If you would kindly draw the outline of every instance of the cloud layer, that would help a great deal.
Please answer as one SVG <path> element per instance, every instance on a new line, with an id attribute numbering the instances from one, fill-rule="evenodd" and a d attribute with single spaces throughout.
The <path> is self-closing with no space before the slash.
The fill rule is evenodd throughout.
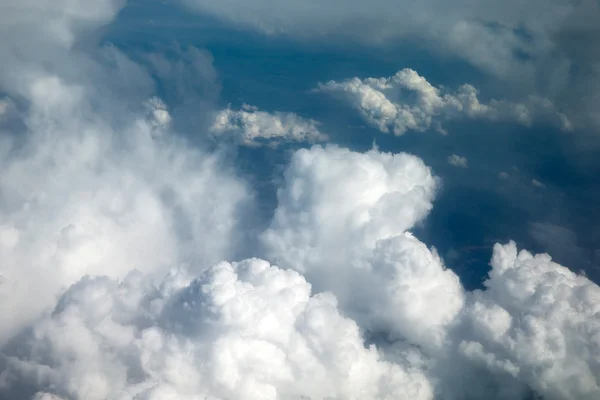
<path id="1" fill-rule="evenodd" d="M 536 93 L 548 98 L 561 107 L 578 126 L 599 126 L 600 116 L 595 106 L 598 100 L 600 54 L 596 46 L 600 33 L 597 22 L 600 18 L 600 6 L 596 0 L 536 0 L 525 3 L 515 0 L 500 2 L 489 0 L 427 0 L 418 2 L 403 0 L 376 0 L 368 2 L 361 0 L 333 0 L 325 2 L 310 2 L 299 0 L 180 0 L 190 8 L 202 14 L 215 16 L 239 27 L 256 30 L 272 35 L 276 34 L 311 40 L 332 40 L 346 38 L 351 43 L 360 42 L 374 44 L 400 42 L 400 38 L 445 57 L 460 58 L 509 84 L 510 89 L 523 89 L 525 94 Z"/>
<path id="2" fill-rule="evenodd" d="M 529 126 L 536 118 L 551 121 L 563 130 L 571 130 L 571 125 L 566 116 L 556 110 L 552 103 L 545 99 L 532 97 L 525 103 L 515 103 L 493 99 L 487 104 L 480 102 L 477 89 L 467 83 L 454 92 L 435 87 L 413 69 L 403 69 L 391 77 L 360 79 L 356 77 L 342 82 L 331 81 L 319 84 L 317 91 L 334 95 L 350 104 L 369 123 L 383 132 L 391 132 L 399 136 L 408 131 L 422 132 L 434 129 L 443 134 L 447 133 L 442 125 L 444 121 L 461 118 L 515 122 Z"/>

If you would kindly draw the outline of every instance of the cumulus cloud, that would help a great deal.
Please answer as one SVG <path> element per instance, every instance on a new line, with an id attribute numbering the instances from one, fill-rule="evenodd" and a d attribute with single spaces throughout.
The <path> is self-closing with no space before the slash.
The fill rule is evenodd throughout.
<path id="1" fill-rule="evenodd" d="M 491 264 L 492 268 L 486 284 L 486 291 L 476 294 L 466 317 L 477 339 L 463 338 L 459 345 L 461 353 L 485 367 L 511 375 L 528 385 L 548 399 L 592 399 L 600 396 L 598 355 L 600 340 L 600 287 L 588 280 L 551 261 L 548 255 L 533 255 L 526 251 L 517 252 L 515 242 L 502 246 L 496 244 Z"/>
<path id="2" fill-rule="evenodd" d="M 460 284 L 455 275 L 444 268 L 438 256 L 406 231 L 425 218 L 431 208 L 431 203 L 438 187 L 438 181 L 420 159 L 410 155 L 382 153 L 376 150 L 363 154 L 335 147 L 322 148 L 318 146 L 308 150 L 301 150 L 295 153 L 285 174 L 285 183 L 278 193 L 279 204 L 270 227 L 262 236 L 268 256 L 283 267 L 296 269 L 304 274 L 317 290 L 330 290 L 338 297 L 342 310 L 357 320 L 364 327 L 398 336 L 408 337 L 424 346 L 439 346 L 444 338 L 444 327 L 462 307 L 462 296 Z M 424 312 L 427 302 L 436 303 L 435 312 Z"/>
<path id="3" fill-rule="evenodd" d="M 327 136 L 319 131 L 318 122 L 311 119 L 305 119 L 293 113 L 276 112 L 272 113 L 260 111 L 255 107 L 245 104 L 240 111 L 229 108 L 219 111 L 216 115 L 210 130 L 214 136 L 231 135 L 236 140 L 247 146 L 259 146 L 266 143 L 273 147 L 283 142 L 307 142 L 312 143 L 326 140 Z"/>
<path id="4" fill-rule="evenodd" d="M 58 396 L 80 399 L 201 399 L 243 398 L 248 399 L 336 398 L 343 399 L 432 399 L 432 388 L 423 373 L 383 360 L 374 346 L 365 347 L 358 326 L 340 314 L 334 297 L 327 293 L 311 295 L 311 287 L 299 273 L 279 269 L 262 260 L 254 259 L 232 264 L 223 261 L 196 278 L 180 270 L 169 275 L 157 286 L 153 286 L 140 273 L 132 273 L 121 283 L 105 278 L 86 278 L 75 284 L 60 298 L 54 311 L 35 325 L 30 334 L 21 338 L 13 354 L 6 358 L 4 371 L 0 376 L 0 388 L 10 387 L 15 382 L 32 382 L 31 387 L 45 387 L 46 394 L 37 393 L 37 399 L 52 399 Z"/>
<path id="5" fill-rule="evenodd" d="M 54 304 L 30 276 L 41 274 L 40 282 L 53 288 L 53 278 L 68 287 L 49 313 L 39 309 L 28 332 L 12 338 L 3 350 L 0 391 L 8 396 L 24 395 L 37 399 L 230 398 L 389 398 L 432 399 L 435 393 L 455 393 L 457 398 L 468 398 L 480 382 L 471 382 L 467 389 L 452 386 L 446 371 L 477 371 L 495 382 L 509 379 L 505 393 L 523 392 L 529 386 L 550 399 L 597 397 L 596 332 L 599 287 L 543 257 L 517 252 L 514 244 L 496 247 L 486 291 L 467 293 L 435 252 L 406 231 L 427 216 L 439 182 L 416 156 L 371 151 L 363 154 L 336 147 L 315 147 L 295 153 L 286 172 L 273 222 L 262 238 L 270 258 L 298 272 L 277 268 L 257 259 L 234 263 L 221 262 L 204 272 L 203 264 L 214 244 L 190 255 L 190 267 L 175 269 L 157 282 L 156 273 L 179 263 L 183 238 L 164 220 L 168 208 L 153 193 L 154 185 L 163 186 L 165 175 L 174 192 L 196 186 L 199 201 L 189 203 L 214 212 L 202 188 L 228 191 L 205 176 L 215 171 L 186 160 L 199 153 L 164 141 L 166 114 L 165 105 L 154 98 L 148 102 L 148 115 L 135 122 L 135 151 L 129 148 L 124 159 L 115 148 L 88 133 L 99 144 L 86 146 L 64 140 L 52 143 L 42 142 L 6 164 L 2 188 L 14 177 L 13 194 L 14 213 L 5 213 L 2 236 L 3 258 L 26 270 L 13 283 L 8 299 L 35 292 L 38 300 Z M 423 364 L 410 357 L 396 357 L 364 344 L 363 331 L 405 343 Z M 54 164 L 47 184 L 42 181 L 38 158 Z M 163 150 L 174 165 L 190 165 L 190 169 L 171 171 L 159 160 Z M 23 204 L 29 187 L 43 188 L 44 196 Z M 56 146 L 77 150 L 79 154 L 59 153 L 61 162 L 47 155 L 56 153 Z M 212 225 L 188 212 L 184 217 L 194 226 Z M 208 238 L 197 233 L 189 244 L 195 246 Z M 122 190 L 116 172 L 130 177 Z M 14 313 L 6 319 L 13 327 L 20 321 Z M 506 395 L 488 393 L 488 398 L 512 398 Z M 122 280 L 120 274 L 135 268 L 143 272 L 131 272 Z M 167 171 L 144 170 L 151 164 Z M 80 279 L 85 274 L 110 276 Z M 17 303 L 16 310 L 33 315 Z M 222 223 L 230 214 L 216 216 Z M 180 197 L 197 198 L 187 191 Z M 101 164 L 93 155 L 109 160 Z M 80 193 L 77 182 L 86 182 Z"/>
<path id="6" fill-rule="evenodd" d="M 562 129 L 567 130 L 571 129 L 571 125 L 565 115 L 557 111 L 550 101 L 532 96 L 524 103 L 513 103 L 508 101 L 491 99 L 488 104 L 480 102 L 477 89 L 467 83 L 454 92 L 450 92 L 442 88 L 436 88 L 412 69 L 404 69 L 389 77 L 360 79 L 356 77 L 342 82 L 331 81 L 319 84 L 317 91 L 331 94 L 349 103 L 369 123 L 383 132 L 391 132 L 399 136 L 410 130 L 420 132 L 434 129 L 443 134 L 447 133 L 441 124 L 447 120 L 462 118 L 515 122 L 525 125 L 530 125 L 536 119 L 544 118 L 552 121 Z"/>
<path id="7" fill-rule="evenodd" d="M 537 187 L 540 188 L 545 188 L 545 184 L 536 179 L 532 179 L 532 185 Z"/>
<path id="8" fill-rule="evenodd" d="M 420 159 L 412 155 L 383 153 L 374 149 L 366 153 L 359 153 L 334 146 L 324 147 L 316 146 L 295 152 L 285 173 L 285 184 L 278 192 L 278 205 L 270 227 L 262 236 L 272 256 L 281 266 L 291 266 L 298 270 L 317 263 L 341 261 L 340 257 L 347 261 L 353 260 L 353 249 L 360 253 L 366 248 L 373 249 L 378 240 L 402 234 L 424 218 L 432 208 L 432 202 L 439 184 L 438 180 Z M 349 242 L 356 243 L 360 247 L 348 246 Z"/>
<path id="9" fill-rule="evenodd" d="M 317 290 L 325 287 L 337 296 L 340 308 L 371 335 L 417 347 L 425 358 L 429 376 L 443 398 L 527 398 L 529 388 L 549 399 L 594 398 L 598 389 L 595 356 L 582 356 L 588 352 L 597 353 L 595 327 L 599 322 L 597 314 L 599 286 L 553 262 L 548 255 L 534 256 L 525 251 L 518 254 L 514 243 L 495 247 L 490 276 L 484 291 L 465 292 L 455 274 L 447 269 L 436 253 L 406 231 L 427 215 L 425 209 L 418 210 L 418 203 L 428 202 L 437 184 L 425 167 L 410 156 L 372 152 L 359 154 L 333 147 L 325 148 L 315 147 L 295 154 L 287 171 L 284 185 L 278 194 L 279 202 L 272 224 L 262 238 L 268 254 L 281 265 L 301 271 Z M 551 309 L 558 317 L 538 321 L 528 315 L 548 316 Z M 412 187 L 416 197 L 408 196 L 398 187 Z M 564 320 L 557 315 L 570 307 L 571 316 Z M 332 167 L 344 163 L 345 177 Z M 574 297 L 564 304 L 565 291 L 572 291 Z M 398 196 L 398 201 L 379 203 L 389 196 Z M 387 217 L 380 220 L 377 212 L 383 208 Z M 460 379 L 466 379 L 468 385 L 456 387 Z M 388 189 L 382 191 L 382 182 L 388 181 Z M 399 216 L 409 220 L 393 221 Z M 564 286 L 557 285 L 564 278 Z M 571 345 L 560 344 L 572 340 Z"/>
<path id="10" fill-rule="evenodd" d="M 448 161 L 451 165 L 462 168 L 468 168 L 468 161 L 466 157 L 462 157 L 455 154 L 452 154 L 454 155 L 448 157 Z"/>
<path id="11" fill-rule="evenodd" d="M 159 279 L 137 270 L 123 278 L 84 277 L 67 289 L 50 310 L 2 349 L 0 393 L 34 399 L 239 398 L 262 399 L 329 398 L 481 399 L 527 398 L 529 388 L 548 399 L 597 398 L 600 287 L 550 260 L 550 256 L 518 252 L 515 244 L 496 245 L 484 291 L 466 292 L 436 253 L 406 231 L 427 215 L 428 203 L 438 183 L 418 157 L 372 152 L 361 154 L 337 147 L 315 148 L 295 152 L 287 171 L 273 223 L 263 237 L 265 248 L 288 269 L 272 266 L 266 260 L 250 259 L 237 263 L 221 262 L 207 269 L 200 265 L 175 268 Z M 363 332 L 372 338 L 384 337 L 391 345 L 366 345 Z"/>

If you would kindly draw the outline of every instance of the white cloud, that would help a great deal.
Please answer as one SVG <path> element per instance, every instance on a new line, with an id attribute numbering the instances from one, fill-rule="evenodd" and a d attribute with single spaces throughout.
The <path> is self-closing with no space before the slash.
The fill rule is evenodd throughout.
<path id="1" fill-rule="evenodd" d="M 510 178 L 510 174 L 509 174 L 506 172 L 503 171 L 499 173 L 498 177 L 501 179 L 506 180 Z"/>
<path id="2" fill-rule="evenodd" d="M 468 161 L 466 157 L 462 157 L 455 154 L 452 154 L 454 155 L 448 157 L 448 161 L 451 165 L 462 168 L 468 168 Z"/>
<path id="3" fill-rule="evenodd" d="M 600 395 L 598 358 L 600 354 L 600 287 L 588 280 L 551 261 L 548 255 L 534 256 L 525 251 L 518 252 L 514 242 L 504 246 L 495 245 L 489 281 L 485 283 L 487 290 L 482 293 L 475 293 L 474 302 L 467 315 L 476 339 L 463 338 L 459 347 L 464 354 L 486 368 L 510 374 L 530 386 L 548 399 L 593 399 Z"/>
<path id="4" fill-rule="evenodd" d="M 296 152 L 286 173 L 274 221 L 263 240 L 272 257 L 304 274 L 282 269 L 257 259 L 234 263 L 223 262 L 197 275 L 204 265 L 175 269 L 154 285 L 152 277 L 140 272 L 130 273 L 123 282 L 109 278 L 84 278 L 65 291 L 52 311 L 36 321 L 31 331 L 14 339 L 4 352 L 0 392 L 10 394 L 24 386 L 36 399 L 233 398 L 265 399 L 318 398 L 387 398 L 432 399 L 435 392 L 451 398 L 475 398 L 507 399 L 522 398 L 528 385 L 549 399 L 592 398 L 598 395 L 597 372 L 600 287 L 550 261 L 549 257 L 516 252 L 516 245 L 496 246 L 486 291 L 465 293 L 455 273 L 446 269 L 437 254 L 406 231 L 425 217 L 438 183 L 418 157 L 372 152 L 362 154 L 334 147 L 317 147 Z M 372 336 L 383 335 L 401 347 L 401 352 L 364 346 L 361 330 Z M 142 261 L 141 266 L 153 261 L 140 251 L 120 255 Z M 4 245 L 19 244 L 12 229 L 3 233 Z M 136 235 L 122 230 L 119 243 Z M 165 240 L 182 240 L 170 230 Z M 469 383 L 457 385 L 457 374 Z M 491 384 L 502 389 L 491 394 Z"/>
<path id="5" fill-rule="evenodd" d="M 599 390 L 595 380 L 600 372 L 593 360 L 597 359 L 596 326 L 600 326 L 596 311 L 600 304 L 600 288 L 585 278 L 572 273 L 566 268 L 551 262 L 547 255 L 532 256 L 525 251 L 518 255 L 514 243 L 495 247 L 490 277 L 483 292 L 465 293 L 454 273 L 446 269 L 436 253 L 405 231 L 426 216 L 426 212 L 415 212 L 421 204 L 428 204 L 436 184 L 422 164 L 408 156 L 372 152 L 359 154 L 331 147 L 325 149 L 316 147 L 295 153 L 287 172 L 285 183 L 278 196 L 279 202 L 272 224 L 263 237 L 268 254 L 281 265 L 301 271 L 317 290 L 326 289 L 336 294 L 342 311 L 357 321 L 360 327 L 376 336 L 381 335 L 421 349 L 438 391 L 452 398 L 486 398 L 509 399 L 527 397 L 527 386 L 550 399 L 594 398 Z M 569 315 L 535 321 L 527 314 L 535 314 L 537 319 L 567 310 L 572 309 Z M 401 186 L 418 188 L 419 196 L 411 197 L 398 190 Z M 371 217 L 375 211 L 385 210 L 381 220 Z M 398 196 L 398 200 L 379 204 L 387 196 Z M 407 221 L 394 221 L 398 216 L 416 216 Z M 461 379 L 467 379 L 468 385 L 456 385 Z M 389 182 L 388 190 L 382 190 L 382 182 Z M 566 304 L 561 300 L 565 296 L 573 296 Z M 572 340 L 568 346 L 560 344 Z M 562 286 L 557 282 L 567 279 Z"/>
<path id="6" fill-rule="evenodd" d="M 364 154 L 333 146 L 325 147 L 315 146 L 309 150 L 303 149 L 295 152 L 285 173 L 285 184 L 278 192 L 278 205 L 270 227 L 263 236 L 270 253 L 279 265 L 300 270 L 316 264 L 349 262 L 366 249 L 373 249 L 378 240 L 402 234 L 424 218 L 430 210 L 439 182 L 419 158 L 406 154 L 392 154 L 372 150 Z M 347 246 L 351 242 L 358 246 Z"/>
<path id="7" fill-rule="evenodd" d="M 335 147 L 322 148 L 317 146 L 309 150 L 301 150 L 295 153 L 285 174 L 285 183 L 278 193 L 279 204 L 270 227 L 263 235 L 263 242 L 270 257 L 283 267 L 296 269 L 304 274 L 317 290 L 330 290 L 338 297 L 342 310 L 355 319 L 365 328 L 407 338 L 426 347 L 439 346 L 444 339 L 444 328 L 461 308 L 463 300 L 459 280 L 451 271 L 445 270 L 438 256 L 406 231 L 425 218 L 431 208 L 431 203 L 439 183 L 419 158 L 405 154 L 386 154 L 375 150 L 362 154 Z"/>
<path id="8" fill-rule="evenodd" d="M 238 141 L 247 146 L 259 146 L 266 143 L 272 146 L 289 141 L 313 143 L 326 140 L 327 136 L 319 131 L 318 123 L 311 119 L 305 119 L 293 113 L 276 112 L 272 113 L 263 112 L 252 106 L 244 105 L 241 110 L 236 111 L 229 108 L 219 111 L 216 115 L 210 130 L 216 137 L 224 134 L 231 135 Z"/>
<path id="9" fill-rule="evenodd" d="M 433 399 L 432 388 L 423 373 L 382 360 L 374 346 L 365 347 L 358 326 L 340 314 L 334 297 L 327 293 L 311 295 L 311 287 L 300 274 L 272 267 L 265 261 L 255 259 L 233 264 L 222 262 L 195 279 L 182 271 L 171 273 L 157 286 L 153 286 L 139 273 L 131 275 L 121 283 L 105 278 L 86 278 L 74 285 L 60 298 L 54 311 L 36 324 L 31 334 L 22 337 L 0 378 L 5 386 L 17 380 L 51 388 L 56 394 L 75 399 L 217 399 L 233 398 L 254 399 L 332 398 L 345 399 Z M 51 399 L 51 395 L 38 395 L 38 399 Z"/>
<path id="10" fill-rule="evenodd" d="M 515 243 L 495 247 L 485 292 L 464 292 L 456 275 L 443 267 L 442 259 L 406 231 L 427 214 L 421 203 L 432 197 L 437 182 L 417 157 L 371 152 L 361 154 L 333 147 L 297 151 L 287 171 L 273 225 L 265 235 L 265 244 L 277 258 L 305 274 L 270 266 L 268 262 L 256 259 L 235 263 L 222 262 L 198 275 L 180 267 L 155 284 L 145 273 L 133 272 L 122 282 L 108 278 L 84 278 L 64 292 L 53 310 L 37 321 L 31 331 L 16 338 L 4 352 L 4 371 L 0 377 L 0 391 L 10 394 L 24 385 L 37 399 L 80 398 L 92 399 L 225 398 L 273 399 L 310 398 L 387 398 L 432 399 L 435 392 L 450 398 L 478 398 L 505 399 L 524 398 L 528 385 L 549 399 L 594 398 L 598 395 L 597 377 L 600 287 L 553 262 L 546 255 L 534 256 L 526 252 L 517 253 Z M 360 331 L 385 336 L 403 349 L 365 347 Z M 338 296 L 313 290 L 311 286 L 328 288 Z M 458 384 L 457 376 L 467 380 L 468 385 Z M 192 269 L 203 270 L 197 263 Z"/>
<path id="11" fill-rule="evenodd" d="M 562 129 L 570 131 L 571 125 L 566 116 L 556 110 L 552 103 L 545 99 L 530 97 L 526 103 L 516 103 L 493 99 L 487 104 L 480 102 L 477 89 L 467 83 L 454 92 L 450 92 L 445 89 L 432 86 L 427 80 L 412 69 L 403 69 L 390 78 L 367 78 L 363 80 L 356 77 L 342 82 L 331 81 L 319 84 L 318 91 L 334 95 L 347 102 L 358 111 L 366 121 L 383 132 L 392 132 L 396 135 L 401 135 L 408 131 L 421 132 L 434 129 L 443 134 L 447 133 L 441 124 L 445 121 L 460 118 L 480 119 L 494 121 L 508 121 L 528 125 L 532 124 L 535 119 L 542 119 L 552 121 Z"/>

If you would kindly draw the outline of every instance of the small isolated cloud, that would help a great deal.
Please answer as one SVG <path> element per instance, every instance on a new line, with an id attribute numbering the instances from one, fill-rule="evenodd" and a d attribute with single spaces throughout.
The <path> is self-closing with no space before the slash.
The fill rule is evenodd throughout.
<path id="1" fill-rule="evenodd" d="M 452 154 L 454 155 L 448 157 L 448 162 L 452 165 L 456 167 L 464 168 L 468 168 L 468 161 L 466 157 L 462 157 L 455 154 Z"/>
<path id="2" fill-rule="evenodd" d="M 311 119 L 305 119 L 293 113 L 276 112 L 272 113 L 259 111 L 257 107 L 244 105 L 241 110 L 234 110 L 228 108 L 218 112 L 210 129 L 211 133 L 216 136 L 229 135 L 246 146 L 259 146 L 265 144 L 275 146 L 283 142 L 304 142 L 313 143 L 326 140 L 327 136 L 319 131 L 318 122 Z"/>
<path id="3" fill-rule="evenodd" d="M 524 104 L 492 99 L 489 103 L 481 103 L 478 97 L 478 89 L 466 83 L 453 92 L 443 88 L 436 88 L 412 69 L 403 69 L 391 77 L 360 79 L 356 77 L 342 82 L 331 81 L 318 84 L 317 91 L 334 95 L 347 102 L 358 111 L 366 121 L 383 132 L 391 132 L 399 136 L 408 131 L 422 132 L 434 129 L 443 134 L 447 133 L 442 125 L 444 121 L 461 118 L 477 119 L 493 121 L 508 121 L 530 126 L 534 120 L 542 117 L 555 122 L 561 129 L 570 130 L 570 124 L 564 115 L 558 112 L 550 101 L 532 96 Z"/>
<path id="4" fill-rule="evenodd" d="M 545 188 L 546 186 L 545 184 L 536 179 L 532 179 L 532 185 L 533 185 L 539 188 Z"/>
<path id="5" fill-rule="evenodd" d="M 506 172 L 503 171 L 498 174 L 498 177 L 503 180 L 508 180 L 510 177 L 510 175 Z"/>

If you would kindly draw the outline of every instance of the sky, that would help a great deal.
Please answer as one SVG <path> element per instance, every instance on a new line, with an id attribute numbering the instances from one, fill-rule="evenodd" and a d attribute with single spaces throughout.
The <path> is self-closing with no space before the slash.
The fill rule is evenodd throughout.
<path id="1" fill-rule="evenodd" d="M 564 400 L 600 398 L 600 108 L 600 2 L 592 0 L 496 1 L 486 0 L 327 0 L 57 0 L 0 0 L 0 395 L 0 399 L 68 400 L 259 399 Z"/>

